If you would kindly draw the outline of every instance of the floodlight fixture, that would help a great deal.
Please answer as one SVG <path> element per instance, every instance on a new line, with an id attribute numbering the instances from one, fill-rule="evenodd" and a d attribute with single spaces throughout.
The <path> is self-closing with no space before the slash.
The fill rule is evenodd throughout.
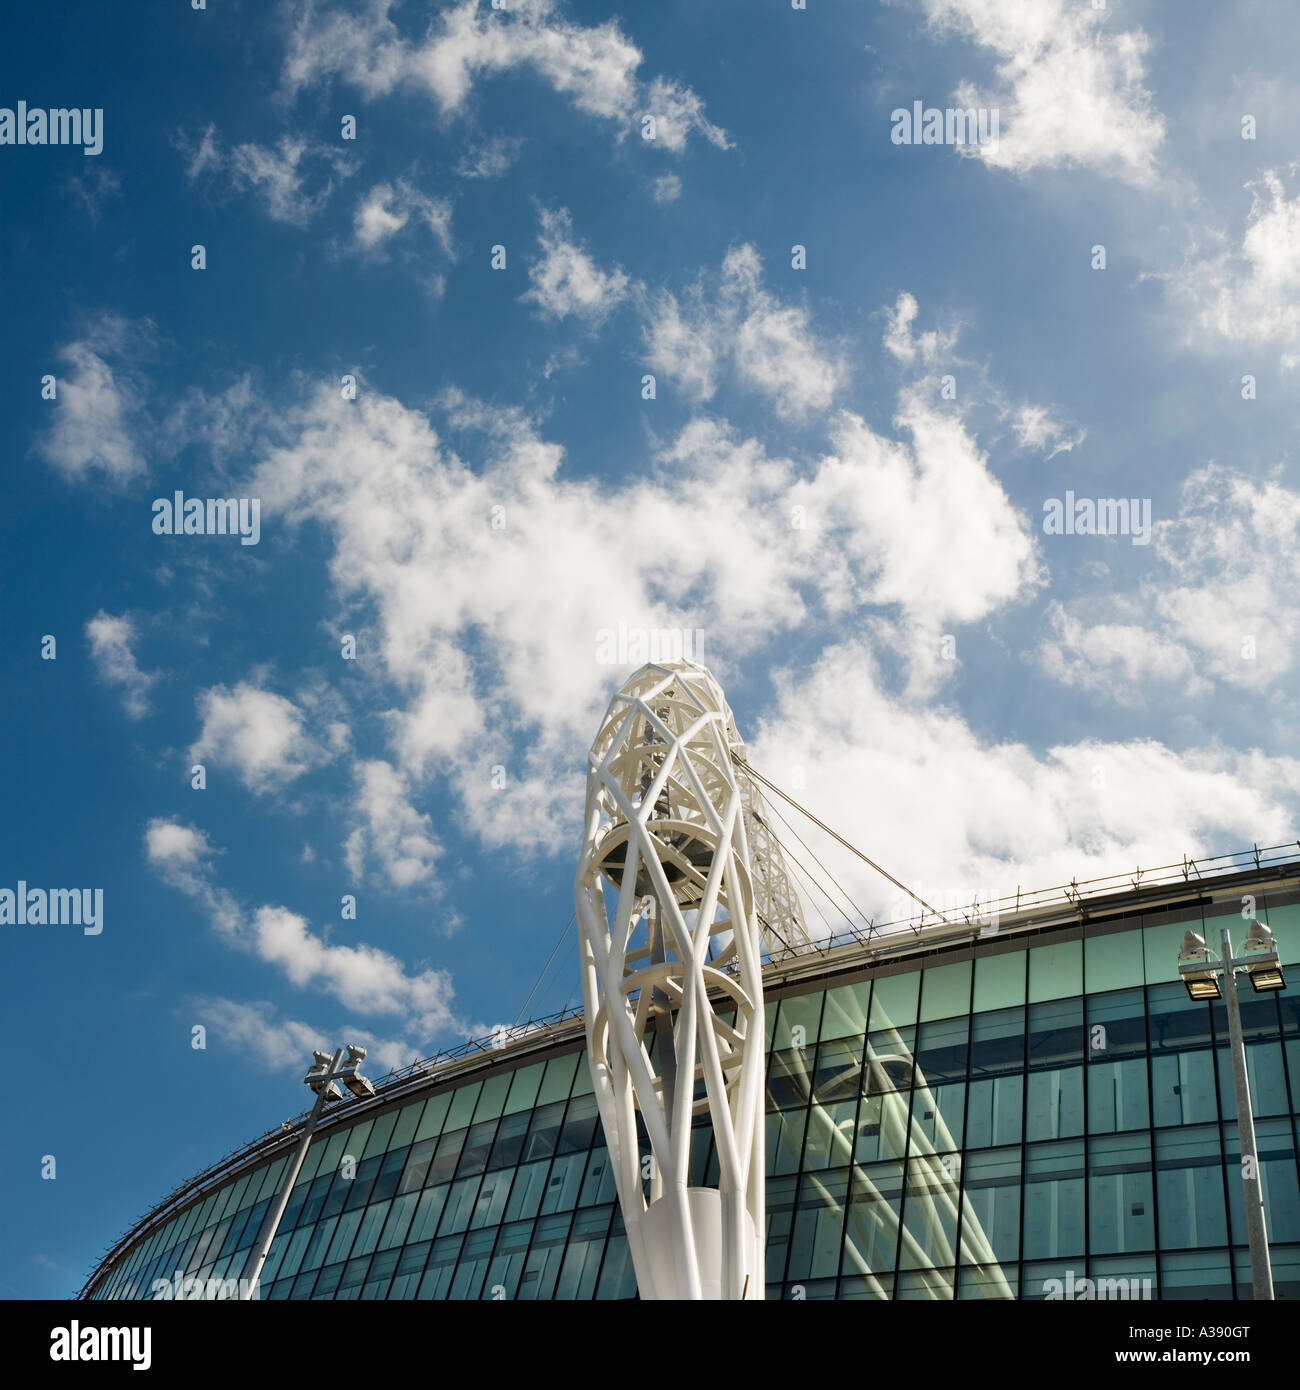
<path id="1" fill-rule="evenodd" d="M 1254 991 L 1269 993 L 1285 988 L 1285 982 L 1276 945 L 1270 927 L 1256 919 L 1251 922 L 1245 941 L 1245 968 Z"/>

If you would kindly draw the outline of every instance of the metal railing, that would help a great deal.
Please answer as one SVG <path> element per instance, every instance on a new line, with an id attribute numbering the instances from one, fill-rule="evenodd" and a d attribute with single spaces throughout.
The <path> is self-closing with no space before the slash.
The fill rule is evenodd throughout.
<path id="1" fill-rule="evenodd" d="M 1072 909 L 1086 917 L 1087 905 L 1123 894 L 1154 888 L 1202 883 L 1241 872 L 1259 871 L 1296 862 L 1300 857 L 1300 841 L 1204 857 L 1184 857 L 1178 862 L 1147 869 L 1140 868 L 1081 881 L 1073 877 L 1069 882 L 1042 889 L 1025 890 L 1018 887 L 1016 893 L 941 911 L 920 912 L 906 917 L 879 922 L 870 917 L 864 928 L 850 925 L 814 940 L 811 945 L 772 952 L 768 964 L 781 964 L 812 954 L 823 954 L 842 946 L 855 943 L 865 947 L 879 945 L 883 937 L 895 938 L 910 932 L 915 935 L 944 923 L 959 929 L 964 925 L 973 929 L 1004 919 L 1054 909 Z"/>

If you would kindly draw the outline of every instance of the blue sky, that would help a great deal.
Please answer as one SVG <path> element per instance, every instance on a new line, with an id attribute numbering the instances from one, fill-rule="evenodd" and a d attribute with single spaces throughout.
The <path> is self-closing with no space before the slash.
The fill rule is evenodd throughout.
<path id="1" fill-rule="evenodd" d="M 1300 63 L 1300 24 L 1288 0 L 1232 4 L 959 0 L 722 0 L 603 5 L 545 0 L 268 5 L 210 0 L 207 7 L 64 4 L 9 16 L 0 106 L 102 109 L 103 148 L 0 144 L 7 417 L 3 507 L 5 867 L 0 884 L 103 889 L 104 929 L 6 924 L 5 1023 L 18 1073 L 0 1151 L 11 1194 L 1 1293 L 67 1295 L 106 1243 L 179 1180 L 303 1106 L 299 1077 L 313 1045 L 365 1040 L 375 1074 L 514 1019 L 570 914 L 585 748 L 625 668 L 598 661 L 602 628 L 699 630 L 758 766 L 898 875 L 948 902 L 1295 838 L 1300 486 L 1295 465 L 1300 328 L 1300 155 L 1287 80 Z M 259 500 L 260 537 L 154 534 L 153 502 L 184 495 Z M 998 109 L 996 145 L 893 144 L 890 112 L 914 104 Z M 1043 507 L 1066 496 L 1149 504 L 1150 534 L 1048 535 Z M 532 1000 L 533 1015 L 579 1000 L 571 947 Z M 888 913 L 894 891 L 836 860 L 837 873 L 869 912 Z"/>

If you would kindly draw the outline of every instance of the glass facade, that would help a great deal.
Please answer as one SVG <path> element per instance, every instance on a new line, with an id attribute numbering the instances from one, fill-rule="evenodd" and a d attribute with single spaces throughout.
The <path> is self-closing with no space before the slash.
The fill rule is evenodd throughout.
<path id="1" fill-rule="evenodd" d="M 1139 1297 L 1232 1299 L 1251 1295 L 1225 1005 L 1191 1001 L 1175 974 L 1179 943 L 1189 925 L 1214 941 L 1225 923 L 1241 945 L 1242 916 L 1208 917 L 1170 912 L 1131 918 L 1126 929 L 1036 944 L 996 936 L 916 966 L 767 999 L 767 1297 L 868 1299 L 1043 1298 L 1091 1278 Z M 274 1299 L 623 1299 L 637 1291 L 584 1052 L 572 1050 L 510 1067 L 508 1057 L 472 1079 L 348 1124 L 343 1117 L 314 1138 L 262 1275 L 262 1296 Z M 1254 995 L 1243 979 L 1242 1014 L 1277 1297 L 1300 1298 L 1300 967 L 1300 906 L 1259 898 L 1258 915 L 1272 926 L 1291 970 L 1285 992 Z M 175 1279 L 237 1280 L 286 1167 L 282 1157 L 233 1180 L 141 1235 L 96 1276 L 90 1298 L 152 1298 Z M 693 1157 L 693 1181 L 714 1184 L 718 1167 L 703 1129 Z"/>

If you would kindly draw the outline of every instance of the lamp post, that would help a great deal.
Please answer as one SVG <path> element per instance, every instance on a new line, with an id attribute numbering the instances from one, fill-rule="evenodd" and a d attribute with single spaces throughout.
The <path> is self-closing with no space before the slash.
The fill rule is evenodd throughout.
<path id="1" fill-rule="evenodd" d="M 331 1055 L 318 1051 L 314 1053 L 314 1064 L 303 1080 L 316 1093 L 316 1100 L 305 1124 L 292 1161 L 287 1168 L 274 1204 L 268 1212 L 259 1235 L 250 1252 L 246 1275 L 241 1281 L 240 1299 L 250 1300 L 255 1296 L 262 1270 L 303 1163 L 317 1122 L 329 1101 L 342 1100 L 342 1093 L 336 1083 L 341 1080 L 355 1099 L 372 1097 L 376 1094 L 373 1084 L 361 1074 L 359 1068 L 366 1055 L 365 1047 L 348 1045 Z"/>
<path id="2" fill-rule="evenodd" d="M 1221 928 L 1221 952 L 1216 958 L 1198 933 L 1186 931 L 1179 955 L 1179 972 L 1192 1000 L 1208 1000 L 1220 997 L 1220 981 L 1228 1015 L 1230 1048 L 1242 1162 L 1243 1193 L 1250 1255 L 1253 1299 L 1260 1302 L 1274 1299 L 1252 1108 L 1250 1098 L 1236 974 L 1240 971 L 1248 975 L 1254 992 L 1271 992 L 1285 988 L 1280 959 L 1269 928 L 1255 919 L 1248 929 L 1243 956 L 1234 956 L 1228 928 Z"/>

